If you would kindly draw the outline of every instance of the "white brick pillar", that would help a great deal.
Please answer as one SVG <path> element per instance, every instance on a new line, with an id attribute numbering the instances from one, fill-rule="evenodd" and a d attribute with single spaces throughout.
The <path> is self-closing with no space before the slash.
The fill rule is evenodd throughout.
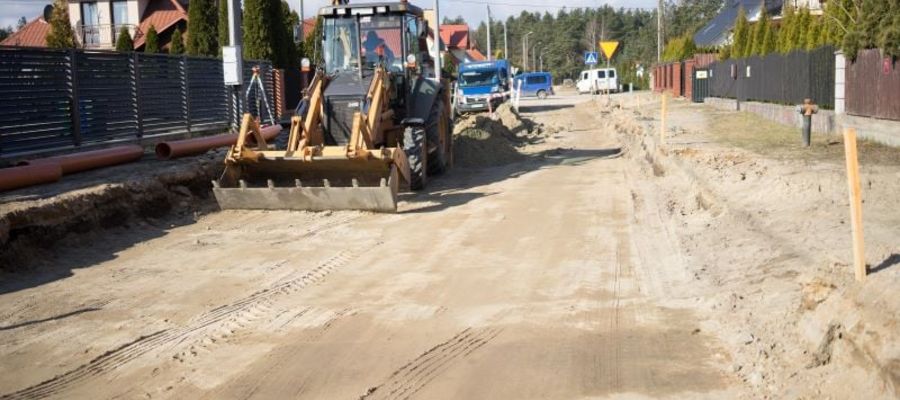
<path id="1" fill-rule="evenodd" d="M 834 105 L 835 109 L 834 110 L 836 114 L 845 114 L 845 94 L 846 72 L 846 59 L 842 51 L 839 50 L 835 52 L 835 76 Z"/>

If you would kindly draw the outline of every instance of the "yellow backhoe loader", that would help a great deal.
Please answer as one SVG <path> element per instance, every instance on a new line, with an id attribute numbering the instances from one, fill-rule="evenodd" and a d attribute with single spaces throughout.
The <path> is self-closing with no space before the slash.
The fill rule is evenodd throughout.
<path id="1" fill-rule="evenodd" d="M 417 190 L 424 186 L 429 176 L 442 173 L 452 162 L 449 90 L 446 82 L 433 77 L 435 63 L 427 48 L 428 27 L 421 9 L 405 2 L 350 5 L 345 1 L 335 1 L 332 6 L 322 8 L 318 14 L 323 18 L 322 60 L 291 122 L 290 134 L 284 148 L 272 149 L 259 134 L 259 126 L 250 115 L 245 115 L 237 142 L 226 155 L 224 176 L 213 182 L 213 192 L 221 209 L 366 210 L 382 212 L 396 212 L 398 191 L 402 186 Z"/>

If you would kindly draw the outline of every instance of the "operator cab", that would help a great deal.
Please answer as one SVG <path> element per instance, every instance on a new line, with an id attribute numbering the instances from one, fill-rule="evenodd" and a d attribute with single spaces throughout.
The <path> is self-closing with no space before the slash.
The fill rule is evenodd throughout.
<path id="1" fill-rule="evenodd" d="M 423 10 L 405 2 L 388 3 L 338 4 L 322 8 L 318 14 L 324 19 L 322 44 L 323 68 L 332 81 L 324 92 L 327 119 L 324 123 L 325 142 L 330 145 L 347 144 L 352 130 L 352 115 L 364 108 L 367 93 L 376 67 L 381 66 L 388 72 L 390 85 L 394 87 L 390 92 L 391 109 L 406 110 L 407 94 L 411 92 L 411 83 L 426 72 L 425 68 L 433 67 L 426 40 L 428 28 L 423 19 Z M 398 122 L 406 115 L 395 115 Z"/>
<path id="2" fill-rule="evenodd" d="M 393 73 L 405 74 L 408 62 L 418 63 L 428 59 L 428 50 L 425 42 L 427 27 L 423 20 L 423 11 L 419 8 L 404 2 L 390 3 L 345 4 L 326 7 L 319 11 L 324 20 L 323 54 L 325 71 L 330 75 L 350 71 L 355 72 L 363 76 L 369 75 L 379 65 L 383 65 L 386 70 Z"/>

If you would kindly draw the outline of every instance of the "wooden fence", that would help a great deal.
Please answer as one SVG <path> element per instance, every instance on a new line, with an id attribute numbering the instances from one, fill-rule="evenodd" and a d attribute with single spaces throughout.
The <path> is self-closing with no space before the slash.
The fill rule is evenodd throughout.
<path id="1" fill-rule="evenodd" d="M 846 113 L 853 115 L 895 120 L 900 120 L 900 62 L 894 63 L 891 59 L 882 57 L 879 49 L 861 51 L 854 62 L 847 61 L 846 76 Z"/>

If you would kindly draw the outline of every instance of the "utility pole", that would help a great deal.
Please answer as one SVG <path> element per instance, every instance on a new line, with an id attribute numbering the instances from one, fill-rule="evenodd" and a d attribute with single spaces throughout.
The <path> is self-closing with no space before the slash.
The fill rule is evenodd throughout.
<path id="1" fill-rule="evenodd" d="M 657 61 L 661 62 L 662 51 L 663 47 L 664 37 L 664 10 L 665 12 L 664 0 L 659 0 L 658 5 L 658 35 Z"/>
<path id="2" fill-rule="evenodd" d="M 434 46 L 435 72 L 435 80 L 440 84 L 442 71 L 441 70 L 443 65 L 442 60 L 442 56 L 440 52 L 440 42 L 441 38 L 440 33 L 440 28 L 441 22 L 439 8 L 439 0 L 434 0 L 435 26 L 433 28 L 434 38 L 433 42 Z"/>
<path id="3" fill-rule="evenodd" d="M 534 33 L 533 31 L 530 31 L 523 36 L 523 45 L 522 43 L 523 49 L 522 57 L 523 67 L 523 72 L 527 72 L 528 66 L 528 46 L 527 42 L 528 36 Z"/>
<path id="4" fill-rule="evenodd" d="M 304 0 L 299 0 L 299 15 L 300 19 L 299 26 L 299 40 L 301 43 L 304 39 L 304 30 L 305 26 L 304 13 Z"/>
<path id="5" fill-rule="evenodd" d="M 504 28 L 504 59 L 508 60 L 510 59 L 508 49 L 507 32 L 507 28 L 506 21 L 503 22 Z"/>
<path id="6" fill-rule="evenodd" d="M 491 16 L 490 7 L 491 6 L 487 5 L 487 47 L 488 53 L 487 57 L 488 61 L 492 61 L 492 52 L 491 29 Z"/>

